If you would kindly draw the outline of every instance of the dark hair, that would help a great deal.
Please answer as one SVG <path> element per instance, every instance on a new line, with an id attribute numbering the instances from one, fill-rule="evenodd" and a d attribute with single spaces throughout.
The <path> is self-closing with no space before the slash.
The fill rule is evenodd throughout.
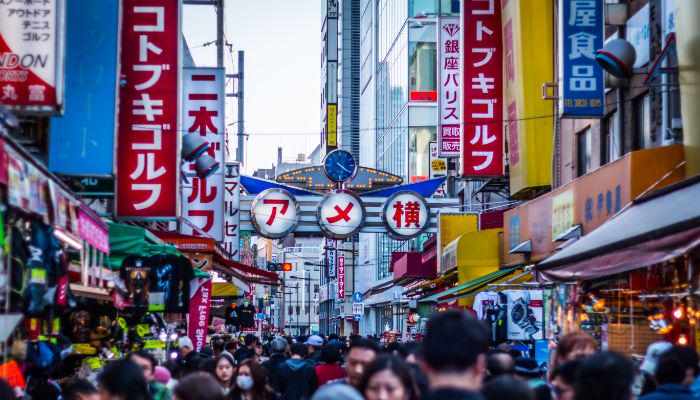
<path id="1" fill-rule="evenodd" d="M 253 334 L 247 334 L 244 339 L 244 345 L 247 347 L 257 342 L 258 340 L 257 336 Z"/>
<path id="2" fill-rule="evenodd" d="M 263 400 L 267 398 L 274 398 L 274 390 L 267 385 L 267 371 L 256 361 L 252 359 L 246 359 L 240 363 L 232 378 L 233 385 L 232 386 L 230 398 L 243 398 L 240 395 L 244 392 L 235 383 L 237 379 L 241 366 L 248 366 L 250 370 L 253 381 L 253 387 L 251 388 L 252 400 Z"/>
<path id="3" fill-rule="evenodd" d="M 151 366 L 151 371 L 153 372 L 158 364 L 154 356 L 150 353 L 144 350 L 139 350 L 137 351 L 133 351 L 128 354 L 127 359 L 131 359 L 132 356 L 137 356 L 141 358 L 146 359 L 150 362 Z"/>
<path id="4" fill-rule="evenodd" d="M 513 375 L 501 375 L 490 380 L 482 386 L 481 393 L 485 400 L 535 400 L 535 395 L 533 391 L 523 379 Z"/>
<path id="5" fill-rule="evenodd" d="M 320 354 L 320 358 L 324 363 L 329 364 L 333 364 L 337 363 L 340 359 L 341 353 L 340 355 L 340 350 L 339 346 L 332 344 L 327 344 L 322 347 Z"/>
<path id="6" fill-rule="evenodd" d="M 682 384 L 686 377 L 686 369 L 682 361 L 681 361 L 672 355 L 668 355 L 664 353 L 659 358 L 656 370 L 654 375 L 658 385 L 667 384 Z"/>
<path id="7" fill-rule="evenodd" d="M 357 336 L 357 337 L 353 338 L 350 343 L 349 350 L 356 348 L 361 348 L 371 350 L 379 354 L 381 350 L 375 341 Z"/>
<path id="8" fill-rule="evenodd" d="M 423 359 L 430 368 L 439 372 L 457 372 L 466 370 L 475 365 L 480 355 L 487 352 L 489 343 L 489 337 L 485 326 L 478 320 L 459 311 L 451 310 L 437 314 L 429 320 L 423 344 Z"/>
<path id="9" fill-rule="evenodd" d="M 697 377 L 700 370 L 700 366 L 698 365 L 700 361 L 697 352 L 691 347 L 675 345 L 669 349 L 664 352 L 660 357 L 664 355 L 671 356 L 679 360 L 683 365 L 685 369 L 693 368 L 693 375 Z"/>
<path id="10" fill-rule="evenodd" d="M 421 354 L 422 346 L 420 342 L 414 341 L 410 341 L 403 344 L 399 350 L 399 354 L 405 359 L 410 355 L 413 354 L 416 358 L 420 358 Z"/>
<path id="11" fill-rule="evenodd" d="M 363 375 L 359 385 L 362 394 L 366 396 L 366 391 L 372 376 L 384 370 L 388 370 L 396 376 L 402 384 L 408 396 L 408 400 L 414 400 L 418 399 L 419 395 L 416 383 L 408 364 L 401 358 L 391 354 L 382 354 L 376 358 L 373 362 L 368 365 Z"/>
<path id="12" fill-rule="evenodd" d="M 579 348 L 586 347 L 592 347 L 596 349 L 598 348 L 598 343 L 594 338 L 587 333 L 580 331 L 574 332 L 564 335 L 560 340 L 557 345 L 555 353 L 555 361 L 565 359 L 573 351 Z"/>
<path id="13" fill-rule="evenodd" d="M 225 395 L 222 387 L 216 379 L 207 373 L 197 372 L 188 375 L 181 379 L 176 387 L 174 388 L 173 393 L 177 396 L 179 400 L 226 400 L 226 395 Z"/>
<path id="14" fill-rule="evenodd" d="M 577 374 L 581 366 L 581 360 L 573 360 L 561 364 L 554 369 L 551 373 L 550 379 L 553 380 L 558 377 L 562 379 L 566 384 L 573 386 L 576 381 Z"/>
<path id="15" fill-rule="evenodd" d="M 298 355 L 302 357 L 304 357 L 308 354 L 308 350 L 307 346 L 301 343 L 293 343 L 290 350 L 292 355 Z"/>
<path id="16" fill-rule="evenodd" d="M 224 350 L 231 352 L 235 351 L 237 346 L 235 341 L 228 341 L 224 346 Z"/>
<path id="17" fill-rule="evenodd" d="M 125 400 L 146 400 L 150 399 L 146 380 L 141 369 L 135 363 L 129 359 L 124 359 L 109 363 L 98 377 L 98 381 L 101 387 L 114 395 L 120 396 Z"/>
<path id="18" fill-rule="evenodd" d="M 388 344 L 387 344 L 386 348 L 387 352 L 391 353 L 396 352 L 399 354 L 401 353 L 402 345 L 402 344 L 397 341 L 395 341 Z"/>
<path id="19" fill-rule="evenodd" d="M 62 396 L 63 400 L 78 400 L 80 395 L 88 395 L 95 394 L 99 393 L 96 387 L 90 382 L 88 380 L 76 377 L 73 377 L 64 384 L 62 388 Z M 0 398 L 5 399 L 1 393 Z"/>
<path id="20" fill-rule="evenodd" d="M 212 357 L 208 357 L 203 359 L 200 361 L 198 368 L 199 371 L 208 373 L 214 375 L 216 375 L 216 368 L 218 357 L 216 358 Z"/>
<path id="21" fill-rule="evenodd" d="M 575 393 L 575 400 L 616 400 L 629 398 L 631 391 L 631 387 L 635 374 L 632 362 L 625 356 L 619 353 L 609 351 L 605 351 L 594 354 L 583 359 L 580 367 L 574 387 Z"/>
<path id="22" fill-rule="evenodd" d="M 513 374 L 515 370 L 515 361 L 509 353 L 498 350 L 494 350 L 488 354 L 486 361 L 486 369 L 488 373 L 488 377 L 491 379 L 501 375 Z"/>

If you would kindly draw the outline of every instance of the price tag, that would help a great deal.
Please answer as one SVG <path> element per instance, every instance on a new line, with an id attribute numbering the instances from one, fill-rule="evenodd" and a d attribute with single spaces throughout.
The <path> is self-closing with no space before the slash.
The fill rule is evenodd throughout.
<path id="1" fill-rule="evenodd" d="M 150 334 L 150 329 L 148 324 L 140 324 L 135 328 L 137 328 L 137 332 L 138 336 L 144 337 L 145 336 L 149 334 Z"/>
<path id="2" fill-rule="evenodd" d="M 32 283 L 41 284 L 45 284 L 46 282 L 46 270 L 37 268 L 32 268 L 30 271 L 30 282 Z"/>
<path id="3" fill-rule="evenodd" d="M 158 340 L 145 340 L 143 348 L 146 349 L 165 349 L 165 347 L 166 343 L 162 341 Z"/>

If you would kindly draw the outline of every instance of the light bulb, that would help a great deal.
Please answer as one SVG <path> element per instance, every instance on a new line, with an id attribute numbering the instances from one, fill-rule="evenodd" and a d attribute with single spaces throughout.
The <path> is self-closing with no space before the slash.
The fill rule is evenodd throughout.
<path id="1" fill-rule="evenodd" d="M 676 319 L 681 319 L 683 316 L 683 309 L 680 307 L 673 309 L 673 317 Z"/>
<path id="2" fill-rule="evenodd" d="M 686 346 L 688 344 L 688 340 L 686 336 L 682 334 L 678 337 L 677 343 L 682 346 Z"/>

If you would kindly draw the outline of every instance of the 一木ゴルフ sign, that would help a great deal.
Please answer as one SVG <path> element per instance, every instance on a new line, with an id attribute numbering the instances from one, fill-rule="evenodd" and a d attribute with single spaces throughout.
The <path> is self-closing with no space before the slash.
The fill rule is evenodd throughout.
<path id="1" fill-rule="evenodd" d="M 462 174 L 466 176 L 495 176 L 503 174 L 503 145 L 502 74 L 501 11 L 499 0 L 464 0 L 462 4 L 463 32 L 463 64 L 461 69 L 463 97 L 463 123 L 461 149 L 461 162 Z"/>
<path id="2" fill-rule="evenodd" d="M 177 217 L 178 177 L 178 157 L 177 153 L 178 133 L 178 45 L 180 38 L 178 1 L 133 0 L 123 0 L 123 13 L 121 63 L 121 76 L 122 84 L 120 89 L 117 170 L 116 192 L 117 196 L 115 214 L 121 217 Z"/>

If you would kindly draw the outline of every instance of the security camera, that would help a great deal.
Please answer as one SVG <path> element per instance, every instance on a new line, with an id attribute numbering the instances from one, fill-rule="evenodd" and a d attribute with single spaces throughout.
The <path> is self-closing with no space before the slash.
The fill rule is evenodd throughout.
<path id="1" fill-rule="evenodd" d="M 625 78 L 631 76 L 633 72 L 633 68 L 636 58 L 636 51 L 631 43 L 624 39 L 615 39 L 608 42 L 603 49 L 596 50 L 596 60 L 602 67 L 606 71 L 612 75 L 619 78 Z"/>
<path id="2" fill-rule="evenodd" d="M 181 153 L 181 157 L 185 160 L 189 162 L 193 161 L 203 154 L 209 147 L 209 143 L 203 139 L 199 134 L 195 133 L 189 133 L 183 136 Z"/>

